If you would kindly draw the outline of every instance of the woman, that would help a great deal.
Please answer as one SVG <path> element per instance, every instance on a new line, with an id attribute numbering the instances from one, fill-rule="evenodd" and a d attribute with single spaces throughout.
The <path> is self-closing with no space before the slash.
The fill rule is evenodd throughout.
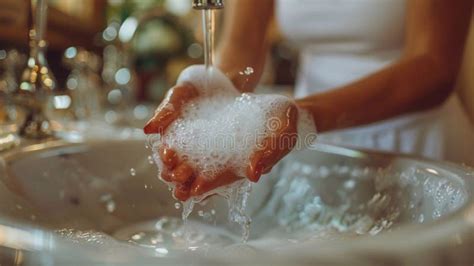
<path id="1" fill-rule="evenodd" d="M 453 93 L 453 88 L 460 65 L 473 5 L 472 0 L 383 0 L 259 0 L 228 1 L 226 8 L 231 12 L 226 17 L 218 57 L 218 66 L 242 92 L 253 91 L 259 80 L 269 45 L 265 38 L 271 18 L 275 14 L 283 32 L 288 38 L 301 46 L 301 63 L 296 88 L 296 106 L 310 112 L 321 136 L 320 140 L 351 146 L 405 153 L 461 162 L 473 162 L 474 136 L 472 127 Z M 179 185 L 175 195 L 182 200 L 204 193 L 214 188 L 234 181 L 237 177 L 228 171 L 210 181 L 194 176 L 191 168 L 183 162 L 178 162 L 173 151 L 163 147 L 161 155 L 165 162 L 172 181 Z M 196 95 L 196 90 L 187 84 L 178 84 L 169 94 L 145 129 L 146 133 L 166 133 L 166 127 L 179 116 L 179 112 L 168 112 L 163 104 L 171 103 L 179 108 Z M 249 159 L 248 176 L 254 182 L 293 148 L 291 143 L 282 149 L 276 150 L 269 148 L 257 152 Z M 282 133 L 294 130 L 297 116 L 288 114 L 294 111 L 290 110 L 280 117 L 286 120 L 281 129 Z M 255 76 L 243 76 L 238 73 L 250 65 L 255 70 Z"/>

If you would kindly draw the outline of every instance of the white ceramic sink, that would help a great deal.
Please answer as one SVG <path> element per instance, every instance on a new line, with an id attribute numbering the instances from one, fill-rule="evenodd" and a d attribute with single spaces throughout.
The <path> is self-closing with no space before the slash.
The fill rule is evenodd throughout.
<path id="1" fill-rule="evenodd" d="M 239 244 L 240 228 L 227 222 L 227 204 L 224 199 L 216 197 L 209 199 L 205 206 L 197 206 L 189 221 L 191 225 L 198 224 L 198 230 L 212 229 L 218 238 L 215 245 L 192 252 L 179 252 L 184 244 L 175 239 L 156 247 L 156 239 L 148 239 L 147 231 L 158 223 L 171 227 L 173 222 L 180 222 L 181 213 L 167 188 L 157 177 L 156 167 L 149 163 L 150 150 L 145 149 L 145 140 L 103 140 L 84 143 L 68 143 L 60 141 L 28 145 L 0 154 L 0 247 L 0 265 L 17 262 L 47 265 L 82 264 L 159 265 L 166 264 L 221 265 L 227 264 L 288 265 L 380 265 L 390 263 L 397 265 L 443 265 L 474 262 L 474 207 L 473 200 L 474 178 L 470 170 L 453 164 L 433 162 L 400 156 L 359 151 L 320 144 L 310 150 L 296 152 L 287 158 L 258 184 L 254 185 L 247 210 L 252 219 L 250 240 L 247 245 Z"/>

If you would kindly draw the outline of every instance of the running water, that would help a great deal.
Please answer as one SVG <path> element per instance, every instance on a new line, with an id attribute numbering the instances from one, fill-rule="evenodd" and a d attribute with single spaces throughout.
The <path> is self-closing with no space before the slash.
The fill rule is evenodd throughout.
<path id="1" fill-rule="evenodd" d="M 208 178 L 213 178 L 217 174 L 227 169 L 231 169 L 244 180 L 215 190 L 199 197 L 192 198 L 183 204 L 182 217 L 185 229 L 188 217 L 191 213 L 195 204 L 212 194 L 217 194 L 226 198 L 229 206 L 229 220 L 242 226 L 242 241 L 246 242 L 249 236 L 251 219 L 245 213 L 248 198 L 251 188 L 250 182 L 246 181 L 246 167 L 249 158 L 263 138 L 278 129 L 282 122 L 276 118 L 293 102 L 286 97 L 275 95 L 263 95 L 241 94 L 225 76 L 218 69 L 213 67 L 214 55 L 215 11 L 211 9 L 204 9 L 202 13 L 202 19 L 204 42 L 204 69 L 194 66 L 183 71 L 177 83 L 187 82 L 192 84 L 198 89 L 200 97 L 182 111 L 181 118 L 171 124 L 166 135 L 162 137 L 157 137 L 150 141 L 150 145 L 153 149 L 155 161 L 160 169 L 164 166 L 157 155 L 159 147 L 164 144 L 175 149 L 181 161 L 187 161 L 195 170 L 197 175 L 203 175 Z M 312 122 L 305 122 L 309 127 L 298 127 L 314 132 Z M 253 75 L 253 69 L 248 68 L 242 73 L 246 75 Z M 310 121 L 307 116 L 301 114 L 300 120 Z M 172 190 L 175 185 L 169 184 Z M 269 120 L 273 124 L 266 124 Z"/>
<path id="2" fill-rule="evenodd" d="M 203 9 L 202 12 L 202 25 L 204 41 L 203 40 L 204 52 L 204 64 L 206 69 L 205 88 L 209 87 L 209 78 L 211 69 L 213 65 L 214 59 L 214 53 L 215 21 L 215 10 L 211 9 Z"/>
<path id="3" fill-rule="evenodd" d="M 229 221 L 239 224 L 242 229 L 241 239 L 243 243 L 247 242 L 250 234 L 250 230 L 251 218 L 246 213 L 247 200 L 251 191 L 251 183 L 244 179 L 245 180 L 219 188 L 204 196 L 193 198 L 183 203 L 183 207 L 182 216 L 186 239 L 188 234 L 186 227 L 188 217 L 191 214 L 196 203 L 203 201 L 209 194 L 219 195 L 227 200 L 229 210 L 228 213 L 228 217 Z"/>
<path id="4" fill-rule="evenodd" d="M 216 192 L 227 199 L 229 207 L 229 220 L 237 223 L 242 226 L 242 241 L 247 242 L 250 232 L 250 218 L 245 213 L 245 209 L 249 192 L 251 191 L 251 186 L 250 182 L 246 181 L 238 185 L 234 185 L 232 188 L 222 189 Z M 211 9 L 204 9 L 202 12 L 202 22 L 204 41 L 204 64 L 206 69 L 205 82 L 204 86 L 208 90 L 211 77 L 211 73 L 214 61 L 215 28 L 215 10 Z M 185 224 L 189 215 L 192 211 L 195 201 L 199 201 L 200 199 L 192 199 L 183 205 L 183 210 L 182 217 Z"/>
<path id="5" fill-rule="evenodd" d="M 204 9 L 202 12 L 202 19 L 204 39 L 204 63 L 208 71 L 213 65 L 214 54 L 214 50 L 215 22 L 215 11 L 212 9 Z"/>

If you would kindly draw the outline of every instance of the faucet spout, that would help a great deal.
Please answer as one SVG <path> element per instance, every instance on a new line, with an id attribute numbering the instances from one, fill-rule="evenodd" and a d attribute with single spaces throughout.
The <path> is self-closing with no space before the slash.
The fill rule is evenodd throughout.
<path id="1" fill-rule="evenodd" d="M 224 8 L 224 5 L 223 0 L 193 0 L 193 8 L 196 9 L 200 10 L 207 9 L 220 9 Z"/>

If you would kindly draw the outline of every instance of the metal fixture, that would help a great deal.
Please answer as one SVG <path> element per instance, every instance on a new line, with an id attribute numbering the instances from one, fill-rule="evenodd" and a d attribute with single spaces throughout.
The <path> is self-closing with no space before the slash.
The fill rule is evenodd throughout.
<path id="1" fill-rule="evenodd" d="M 193 8 L 196 9 L 200 10 L 207 9 L 220 9 L 224 8 L 224 5 L 223 0 L 193 0 Z"/>
<path id="2" fill-rule="evenodd" d="M 56 81 L 54 76 L 47 63 L 45 52 L 47 45 L 44 35 L 46 29 L 47 9 L 47 0 L 31 0 L 30 17 L 30 29 L 29 33 L 30 43 L 30 53 L 26 68 L 23 72 L 16 98 L 16 102 L 25 109 L 26 113 L 25 121 L 20 128 L 20 134 L 22 137 L 38 139 L 46 138 L 52 136 L 52 129 L 51 124 L 45 114 L 45 109 L 51 95 L 56 88 Z"/>

